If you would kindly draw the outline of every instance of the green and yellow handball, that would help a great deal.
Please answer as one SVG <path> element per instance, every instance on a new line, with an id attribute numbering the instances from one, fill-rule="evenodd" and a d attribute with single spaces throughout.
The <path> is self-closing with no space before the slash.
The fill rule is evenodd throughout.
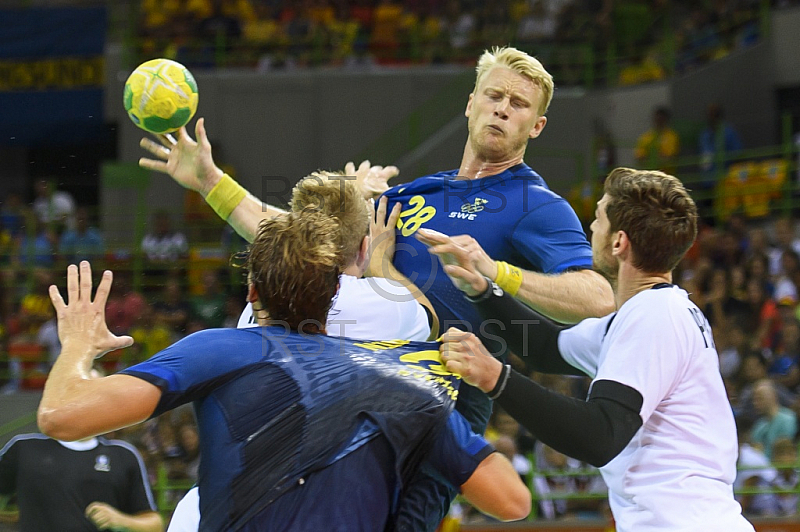
<path id="1" fill-rule="evenodd" d="M 127 79 L 124 89 L 124 108 L 135 125 L 149 132 L 159 134 L 173 132 L 186 125 L 196 112 L 198 101 L 198 91 L 196 81 L 190 72 L 181 63 L 161 58 L 148 61 L 138 66 Z"/>

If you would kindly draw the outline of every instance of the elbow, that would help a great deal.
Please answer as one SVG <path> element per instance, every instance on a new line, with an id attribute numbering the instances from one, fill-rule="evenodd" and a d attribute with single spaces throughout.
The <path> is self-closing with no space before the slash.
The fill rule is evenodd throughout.
<path id="1" fill-rule="evenodd" d="M 69 421 L 61 411 L 50 408 L 44 408 L 40 406 L 37 412 L 37 424 L 40 431 L 45 435 L 51 438 L 66 441 L 74 441 L 88 436 L 80 434 L 77 432 L 78 425 Z"/>
<path id="2" fill-rule="evenodd" d="M 530 491 L 520 482 L 521 487 L 516 488 L 507 494 L 504 506 L 498 509 L 497 513 L 494 517 L 502 521 L 514 521 L 524 519 L 530 514 L 532 506 L 532 501 Z"/>

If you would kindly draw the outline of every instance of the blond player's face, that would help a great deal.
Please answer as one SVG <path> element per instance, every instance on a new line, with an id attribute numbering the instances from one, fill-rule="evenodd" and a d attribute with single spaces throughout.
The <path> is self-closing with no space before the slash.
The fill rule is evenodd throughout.
<path id="1" fill-rule="evenodd" d="M 598 201 L 595 213 L 595 218 L 590 227 L 592 233 L 591 242 L 592 246 L 593 268 L 608 278 L 615 278 L 617 275 L 618 265 L 616 260 L 612 254 L 612 245 L 610 231 L 610 224 L 606 212 L 606 206 L 609 199 L 606 194 Z"/>
<path id="2" fill-rule="evenodd" d="M 523 154 L 528 140 L 539 136 L 548 119 L 537 114 L 542 95 L 541 90 L 529 79 L 506 67 L 498 66 L 487 72 L 475 92 L 470 95 L 465 115 L 468 119 L 468 126 L 472 148 L 478 158 L 489 162 L 504 161 Z"/>

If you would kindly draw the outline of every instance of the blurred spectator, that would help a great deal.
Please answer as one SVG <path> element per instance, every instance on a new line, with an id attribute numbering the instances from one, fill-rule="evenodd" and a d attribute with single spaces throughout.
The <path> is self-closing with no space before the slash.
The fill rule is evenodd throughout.
<path id="1" fill-rule="evenodd" d="M 796 236 L 795 224 L 791 218 L 781 217 L 775 221 L 774 228 L 775 246 L 769 249 L 768 254 L 770 261 L 770 274 L 774 276 L 778 276 L 784 273 L 783 254 L 788 251 L 793 251 L 796 255 L 800 255 L 800 240 Z"/>
<path id="2" fill-rule="evenodd" d="M 759 414 L 754 405 L 754 391 L 758 383 L 767 379 L 767 367 L 759 354 L 748 354 L 743 358 L 739 375 L 740 387 L 737 394 L 738 398 L 737 404 L 733 405 L 736 419 L 752 424 Z M 781 384 L 774 384 L 781 406 L 790 407 L 795 403 L 795 396 Z"/>
<path id="3" fill-rule="evenodd" d="M 777 472 L 770 464 L 769 460 L 762 450 L 752 446 L 749 437 L 752 424 L 744 420 L 737 420 L 737 433 L 739 445 L 739 453 L 737 463 L 737 472 L 733 490 L 750 489 L 767 489 L 771 487 L 777 476 Z M 741 504 L 744 513 L 752 515 L 776 515 L 778 504 L 777 498 L 774 494 L 766 493 L 757 494 L 737 495 L 737 499 Z"/>
<path id="4" fill-rule="evenodd" d="M 524 479 L 531 473 L 531 463 L 525 456 L 519 453 L 515 439 L 506 435 L 499 435 L 498 437 L 490 441 L 497 451 L 504 455 L 512 464 L 517 473 Z"/>
<path id="5" fill-rule="evenodd" d="M 27 337 L 27 341 L 33 341 L 42 325 L 49 320 L 53 319 L 55 315 L 49 295 L 49 287 L 53 282 L 53 277 L 50 271 L 43 269 L 36 269 L 33 274 L 33 286 L 31 292 L 25 295 L 20 302 L 18 318 L 19 318 L 19 326 L 16 331 Z"/>
<path id="6" fill-rule="evenodd" d="M 171 278 L 165 283 L 162 294 L 158 301 L 154 303 L 153 308 L 159 321 L 163 322 L 175 332 L 182 335 L 186 333 L 186 326 L 192 310 L 190 305 L 186 300 L 182 292 L 180 283 L 177 279 Z"/>
<path id="7" fill-rule="evenodd" d="M 598 471 L 594 468 L 584 465 L 579 461 L 562 454 L 538 441 L 535 452 L 535 474 L 533 482 L 533 488 L 539 497 L 544 497 L 539 501 L 541 515 L 547 519 L 553 519 L 580 514 L 584 517 L 598 518 L 602 516 L 602 506 L 606 504 L 604 500 L 597 498 L 584 499 L 568 498 L 556 498 L 557 495 L 569 495 L 606 493 L 608 489 Z M 576 473 L 584 470 L 593 471 L 594 474 L 580 475 Z"/>
<path id="8" fill-rule="evenodd" d="M 79 207 L 75 213 L 75 229 L 66 229 L 61 236 L 59 247 L 59 252 L 68 263 L 77 264 L 82 260 L 95 261 L 103 256 L 105 250 L 103 238 L 99 230 L 95 227 L 89 225 L 89 216 L 86 207 Z"/>
<path id="9" fill-rule="evenodd" d="M 143 361 L 151 357 L 155 354 L 171 345 L 173 341 L 171 332 L 167 325 L 160 319 L 160 315 L 154 311 L 152 306 L 146 304 L 143 308 L 138 321 L 129 329 L 129 334 L 134 340 L 134 345 L 129 348 L 133 356 L 133 360 L 128 361 L 132 364 Z"/>
<path id="10" fill-rule="evenodd" d="M 796 393 L 798 385 L 800 385 L 800 367 L 798 367 L 800 352 L 798 349 L 800 346 L 800 323 L 793 317 L 784 321 L 781 333 L 781 339 L 780 346 L 773 359 L 770 367 L 768 371 L 770 377 L 790 390 Z"/>
<path id="11" fill-rule="evenodd" d="M 657 107 L 653 113 L 653 127 L 641 135 L 637 141 L 635 153 L 637 164 L 642 168 L 661 170 L 671 175 L 676 175 L 674 161 L 679 152 L 680 146 L 678 134 L 670 125 L 671 112 L 667 107 Z"/>
<path id="12" fill-rule="evenodd" d="M 26 266 L 50 267 L 53 266 L 58 243 L 58 236 L 52 225 L 43 222 L 37 219 L 34 223 L 34 231 L 32 235 L 27 232 L 21 239 L 19 248 L 18 259 L 20 263 Z"/>
<path id="13" fill-rule="evenodd" d="M 202 294 L 192 298 L 191 304 L 194 315 L 203 321 L 207 327 L 214 328 L 222 326 L 225 319 L 226 296 L 223 290 L 219 277 L 219 273 L 215 270 L 205 270 L 202 275 Z"/>
<path id="14" fill-rule="evenodd" d="M 738 134 L 733 127 L 724 121 L 724 115 L 722 107 L 716 103 L 712 103 L 707 110 L 707 126 L 700 134 L 698 148 L 701 159 L 701 168 L 706 174 L 704 180 L 700 185 L 707 189 L 712 188 L 716 182 L 717 163 L 718 159 L 726 159 L 734 153 L 742 149 L 742 144 Z M 723 166 L 727 166 L 729 161 L 725 160 Z"/>
<path id="15" fill-rule="evenodd" d="M 797 490 L 800 485 L 800 475 L 798 469 L 797 448 L 793 441 L 786 439 L 780 439 L 775 441 L 773 448 L 773 453 L 772 464 L 777 469 L 777 474 L 773 482 L 773 487 L 783 490 Z M 778 515 L 783 516 L 793 516 L 797 514 L 798 510 L 798 497 L 797 493 L 785 493 L 776 495 L 778 506 Z"/>
<path id="16" fill-rule="evenodd" d="M 0 221 L 4 229 L 9 231 L 12 237 L 18 237 L 22 236 L 25 224 L 25 208 L 22 202 L 21 195 L 15 192 L 10 192 L 0 206 Z"/>
<path id="17" fill-rule="evenodd" d="M 759 417 L 754 424 L 751 432 L 750 441 L 761 448 L 768 458 L 772 457 L 774 442 L 781 438 L 793 439 L 797 432 L 797 421 L 795 413 L 791 410 L 780 405 L 774 383 L 767 378 L 757 383 L 753 393 L 753 402 Z"/>
<path id="18" fill-rule="evenodd" d="M 36 197 L 33 203 L 33 210 L 38 220 L 48 225 L 54 225 L 74 229 L 75 225 L 74 215 L 75 213 L 75 203 L 73 197 L 68 192 L 56 190 L 56 185 L 54 180 L 40 179 L 35 182 L 35 191 Z"/>
<path id="19" fill-rule="evenodd" d="M 724 325 L 715 329 L 714 337 L 719 357 L 720 373 L 724 379 L 730 379 L 736 376 L 741 366 L 743 353 L 747 350 L 747 340 L 741 328 L 731 321 L 726 321 Z"/>
<path id="20" fill-rule="evenodd" d="M 747 284 L 747 300 L 750 306 L 748 321 L 751 327 L 747 332 L 752 335 L 751 340 L 752 349 L 775 349 L 781 325 L 777 304 L 772 298 L 767 295 L 761 282 L 754 277 Z"/>
<path id="21" fill-rule="evenodd" d="M 517 28 L 516 36 L 518 40 L 527 43 L 533 43 L 552 40 L 555 37 L 557 28 L 557 18 L 555 13 L 546 5 L 545 0 L 534 0 L 531 5 L 530 10 L 520 21 Z"/>
<path id="22" fill-rule="evenodd" d="M 161 210 L 154 214 L 152 231 L 145 235 L 142 242 L 142 250 L 145 254 L 148 260 L 159 263 L 171 263 L 181 259 L 185 258 L 188 252 L 188 244 L 186 238 L 181 232 L 172 229 L 170 215 L 169 211 Z"/>
<path id="23" fill-rule="evenodd" d="M 117 335 L 126 334 L 141 316 L 147 304 L 143 296 L 132 288 L 130 271 L 122 270 L 115 273 L 114 282 L 114 288 L 111 292 L 106 307 L 106 321 L 111 332 Z"/>

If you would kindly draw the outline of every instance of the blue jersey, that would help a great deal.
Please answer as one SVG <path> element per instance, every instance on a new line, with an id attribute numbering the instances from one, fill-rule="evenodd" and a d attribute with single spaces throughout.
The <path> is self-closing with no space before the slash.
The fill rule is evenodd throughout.
<path id="1" fill-rule="evenodd" d="M 541 177 L 525 164 L 520 164 L 500 174 L 475 180 L 456 180 L 457 171 L 444 172 L 417 179 L 410 184 L 394 187 L 385 193 L 389 201 L 389 210 L 397 201 L 403 204 L 397 231 L 397 243 L 394 264 L 400 272 L 411 279 L 430 299 L 444 327 L 454 326 L 480 333 L 480 319 L 477 313 L 444 273 L 437 258 L 428 253 L 426 247 L 413 236 L 420 227 L 432 229 L 451 236 L 467 234 L 475 238 L 491 257 L 533 271 L 554 274 L 575 268 L 592 268 L 591 249 L 577 217 L 570 205 L 562 198 L 548 189 Z"/>
<path id="2" fill-rule="evenodd" d="M 370 342 L 324 336 L 289 333 L 275 326 L 247 329 L 212 329 L 191 335 L 140 364 L 122 371 L 159 386 L 163 393 L 153 416 L 185 403 L 193 401 L 200 433 L 201 459 L 199 473 L 201 530 L 382 530 L 390 520 L 403 487 L 424 456 L 441 464 L 439 471 L 455 487 L 464 482 L 491 449 L 483 439 L 471 433 L 462 417 L 451 415 L 460 379 L 444 370 L 438 355 L 438 344 L 406 341 Z"/>
<path id="3" fill-rule="evenodd" d="M 456 180 L 457 170 L 439 173 L 417 179 L 410 183 L 393 187 L 385 193 L 389 210 L 399 201 L 403 206 L 397 226 L 397 241 L 394 265 L 426 294 L 437 313 L 442 331 L 451 326 L 474 332 L 488 343 L 482 332 L 478 314 L 445 274 L 437 257 L 428 253 L 427 248 L 413 236 L 420 227 L 432 229 L 451 236 L 470 234 L 493 259 L 505 261 L 530 271 L 556 274 L 572 269 L 592 268 L 591 249 L 575 212 L 565 200 L 550 190 L 539 175 L 523 162 L 497 175 L 474 180 Z M 401 506 L 399 524 L 401 529 L 410 531 L 433 530 L 447 511 L 454 492 L 432 474 L 420 474 L 414 479 L 415 489 L 405 497 Z M 456 408 L 468 419 L 474 432 L 483 433 L 491 413 L 491 403 L 481 391 L 469 386 L 462 386 Z"/>

